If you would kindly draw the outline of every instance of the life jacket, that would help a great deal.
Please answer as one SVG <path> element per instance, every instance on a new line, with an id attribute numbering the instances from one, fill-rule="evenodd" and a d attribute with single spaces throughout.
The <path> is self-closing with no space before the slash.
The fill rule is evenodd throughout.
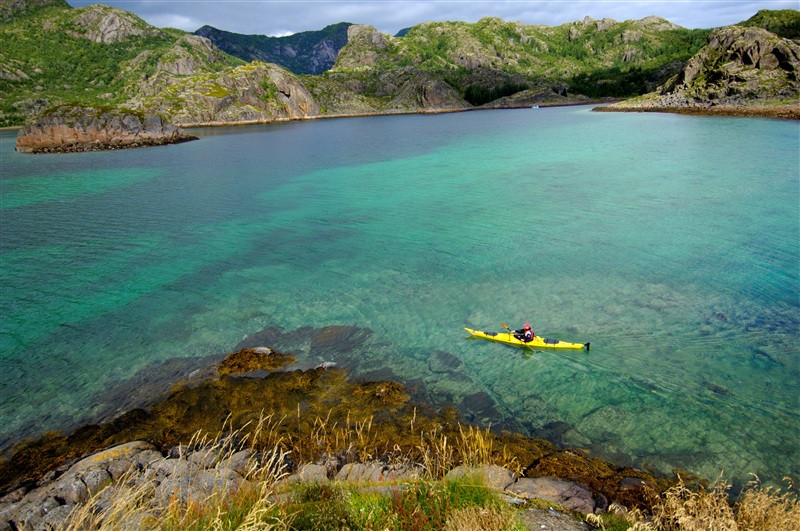
<path id="1" fill-rule="evenodd" d="M 523 341 L 528 342 L 532 340 L 534 336 L 534 332 L 532 328 L 528 330 L 525 330 L 523 333 L 524 338 Z"/>

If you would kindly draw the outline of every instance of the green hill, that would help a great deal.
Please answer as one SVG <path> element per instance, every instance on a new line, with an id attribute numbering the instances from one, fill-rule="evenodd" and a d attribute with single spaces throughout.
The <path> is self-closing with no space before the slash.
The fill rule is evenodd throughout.
<path id="1" fill-rule="evenodd" d="M 72 9 L 65 2 L 57 1 L 42 5 L 40 1 L 15 2 L 17 9 L 0 23 L 0 112 L 0 126 L 22 124 L 26 118 L 58 104 L 70 103 L 111 106 L 127 105 L 131 99 L 143 94 L 153 93 L 177 80 L 199 72 L 216 72 L 243 62 L 215 49 L 207 40 L 179 30 L 155 28 L 129 12 L 101 5 Z"/>
<path id="2" fill-rule="evenodd" d="M 708 30 L 687 30 L 658 17 L 648 17 L 642 20 L 618 22 L 610 19 L 595 20 L 588 17 L 581 21 L 554 27 L 529 25 L 487 17 L 473 24 L 462 22 L 441 22 L 421 24 L 413 27 L 401 38 L 380 34 L 375 29 L 350 31 L 350 41 L 340 52 L 332 73 L 377 74 L 399 68 L 411 67 L 438 75 L 472 103 L 479 103 L 489 96 L 505 96 L 512 91 L 546 82 L 568 84 L 571 92 L 592 96 L 628 96 L 645 92 L 675 73 L 706 41 Z"/>
<path id="3" fill-rule="evenodd" d="M 197 32 L 210 34 L 241 55 L 266 53 L 280 42 L 285 56 L 293 56 L 299 62 L 289 66 L 296 71 L 315 71 L 326 67 L 335 55 L 334 67 L 320 75 L 296 75 L 277 65 L 249 64 L 218 49 L 208 38 L 174 29 L 157 29 L 129 12 L 101 5 L 73 9 L 62 0 L 1 0 L 0 9 L 0 125 L 19 125 L 54 105 L 73 104 L 128 108 L 163 113 L 177 123 L 263 121 L 325 115 L 456 109 L 482 105 L 508 107 L 581 100 L 590 97 L 629 97 L 649 93 L 679 75 L 707 42 L 711 30 L 687 30 L 658 17 L 621 21 L 588 18 L 559 26 L 530 25 L 487 17 L 477 22 L 433 22 L 416 25 L 399 36 L 386 35 L 369 26 L 341 23 L 317 32 L 305 32 L 279 40 L 260 40 L 208 27 Z M 761 11 L 745 23 L 796 36 L 800 11 Z M 772 71 L 776 82 L 759 81 L 736 85 L 737 97 L 758 100 L 760 87 L 774 96 L 783 94 L 777 69 Z M 776 56 L 779 69 L 793 61 Z M 720 53 L 724 55 L 728 40 L 723 39 Z M 738 37 L 730 46 L 745 46 Z M 773 42 L 759 35 L 759 42 Z"/>
<path id="4" fill-rule="evenodd" d="M 781 37 L 796 40 L 800 39 L 800 11 L 796 10 L 787 9 L 785 10 L 761 10 L 755 15 L 749 19 L 738 24 L 740 26 L 756 26 L 767 30 Z"/>

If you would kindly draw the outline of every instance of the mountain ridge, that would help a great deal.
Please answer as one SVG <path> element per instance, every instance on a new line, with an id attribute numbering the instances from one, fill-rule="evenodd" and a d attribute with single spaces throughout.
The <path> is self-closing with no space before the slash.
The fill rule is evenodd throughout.
<path id="1" fill-rule="evenodd" d="M 153 27 L 132 13 L 99 4 L 75 9 L 60 0 L 12 0 L 16 14 L 0 23 L 0 40 L 7 44 L 0 53 L 0 125 L 17 125 L 56 105 L 69 104 L 120 107 L 163 114 L 178 124 L 299 119 L 327 116 L 459 110 L 481 107 L 511 107 L 582 102 L 591 98 L 640 96 L 655 90 L 677 76 L 707 42 L 713 30 L 687 30 L 655 15 L 638 20 L 584 19 L 556 26 L 532 25 L 486 17 L 476 22 L 428 22 L 412 27 L 401 37 L 384 34 L 370 26 L 342 23 L 327 27 L 339 32 L 346 30 L 347 42 L 338 52 L 331 68 L 320 74 L 296 74 L 276 64 L 248 63 L 219 49 L 209 38 L 179 30 Z M 761 11 L 745 23 L 792 30 L 799 11 L 778 12 Z M 790 81 L 781 97 L 791 97 L 795 87 Z M 302 37 L 318 38 L 318 32 L 303 32 Z M 768 94 L 781 94 L 781 89 L 773 87 Z"/>
<path id="2" fill-rule="evenodd" d="M 286 68 L 295 74 L 320 74 L 332 67 L 340 49 L 347 43 L 347 28 L 352 24 L 347 21 L 327 26 L 321 30 L 300 32 L 286 37 L 274 37 L 263 35 L 248 35 L 230 32 L 206 25 L 197 30 L 193 33 L 207 38 L 222 51 L 248 62 L 255 60 L 274 63 Z"/>

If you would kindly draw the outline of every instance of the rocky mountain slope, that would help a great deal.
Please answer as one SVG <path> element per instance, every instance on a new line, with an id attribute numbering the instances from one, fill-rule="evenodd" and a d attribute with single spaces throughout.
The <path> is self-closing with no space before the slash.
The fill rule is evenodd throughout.
<path id="1" fill-rule="evenodd" d="M 239 122 L 262 122 L 306 118 L 319 114 L 319 106 L 301 81 L 289 71 L 276 65 L 260 62 L 252 63 L 215 73 L 192 76 L 174 83 L 156 94 L 136 101 L 139 107 L 166 117 L 176 124 L 228 123 Z"/>
<path id="2" fill-rule="evenodd" d="M 273 37 L 262 35 L 246 35 L 226 31 L 206 25 L 197 30 L 194 34 L 207 38 L 219 49 L 246 62 L 259 61 L 274 63 L 284 67 L 296 74 L 320 74 L 332 67 L 340 50 L 347 42 L 347 29 L 352 24 L 345 22 L 328 26 L 318 31 L 306 31 L 283 37 Z"/>
<path id="3" fill-rule="evenodd" d="M 648 17 L 642 20 L 618 22 L 610 19 L 596 20 L 587 17 L 581 21 L 553 27 L 530 25 L 487 17 L 473 24 L 461 22 L 425 23 L 412 27 L 404 37 L 390 37 L 367 27 L 351 32 L 349 44 L 341 50 L 333 71 L 365 73 L 409 66 L 437 74 L 475 104 L 479 99 L 470 96 L 507 86 L 509 94 L 513 88 L 534 84 L 543 80 L 570 85 L 571 92 L 595 96 L 638 94 L 646 91 L 647 83 L 665 79 L 702 46 L 708 32 L 704 30 L 686 30 L 657 17 Z"/>

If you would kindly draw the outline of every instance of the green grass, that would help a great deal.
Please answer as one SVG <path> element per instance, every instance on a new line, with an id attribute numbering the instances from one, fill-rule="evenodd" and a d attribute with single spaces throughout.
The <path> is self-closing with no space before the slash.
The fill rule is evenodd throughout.
<path id="1" fill-rule="evenodd" d="M 500 513 L 508 508 L 497 496 L 480 481 L 480 477 L 451 480 L 420 480 L 404 484 L 387 484 L 382 492 L 376 492 L 369 487 L 333 483 L 319 484 L 299 484 L 292 487 L 289 494 L 291 501 L 281 507 L 281 512 L 294 515 L 290 527 L 297 530 L 326 529 L 444 529 L 453 515 L 467 508 L 480 508 Z M 506 516 L 510 523 L 514 519 Z"/>

